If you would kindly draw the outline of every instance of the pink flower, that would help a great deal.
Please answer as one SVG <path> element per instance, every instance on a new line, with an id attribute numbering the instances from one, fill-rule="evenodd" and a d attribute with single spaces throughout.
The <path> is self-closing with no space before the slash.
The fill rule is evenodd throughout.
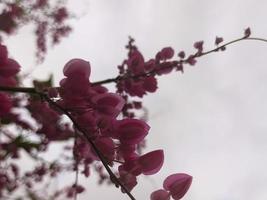
<path id="1" fill-rule="evenodd" d="M 3 63 L 5 63 L 8 57 L 8 53 L 7 48 L 6 46 L 0 44 L 0 64 Z"/>
<path id="2" fill-rule="evenodd" d="M 125 161 L 132 160 L 133 160 L 138 157 L 135 151 L 136 151 L 136 145 L 121 144 L 118 149 L 119 154 L 123 157 Z"/>
<path id="3" fill-rule="evenodd" d="M 125 88 L 123 89 L 128 93 L 130 94 L 128 95 L 141 97 L 144 97 L 142 96 L 146 94 L 146 92 L 143 86 L 143 81 L 141 80 L 125 80 L 124 85 Z"/>
<path id="4" fill-rule="evenodd" d="M 16 75 L 20 70 L 20 66 L 15 60 L 11 59 L 7 59 L 6 62 L 0 64 L 0 76 L 9 77 Z"/>
<path id="5" fill-rule="evenodd" d="M 120 176 L 119 179 L 130 192 L 137 184 L 137 181 L 136 176 L 133 175 L 125 171 L 121 170 L 119 172 Z M 123 190 L 122 188 L 122 192 L 126 192 Z"/>
<path id="6" fill-rule="evenodd" d="M 153 71 L 151 70 L 155 69 L 155 60 L 154 59 L 150 59 L 150 60 L 146 62 L 144 67 L 146 71 Z"/>
<path id="7" fill-rule="evenodd" d="M 160 189 L 153 192 L 150 197 L 150 200 L 168 200 L 170 199 L 170 195 L 174 200 L 179 200 L 183 198 L 183 197 L 189 189 L 192 182 L 192 176 L 182 173 L 177 173 L 169 176 L 165 179 L 163 183 L 163 188 L 165 189 Z"/>
<path id="8" fill-rule="evenodd" d="M 148 132 L 150 128 L 144 121 L 135 119 L 122 119 L 124 120 L 119 120 L 115 122 L 115 128 L 114 133 L 116 138 L 117 137 L 119 139 L 122 144 L 126 144 L 131 145 L 137 144 L 143 140 L 148 133 Z"/>
<path id="9" fill-rule="evenodd" d="M 150 92 L 154 92 L 156 91 L 158 87 L 157 86 L 157 79 L 155 77 L 151 76 L 144 79 L 143 87 L 146 91 Z"/>
<path id="10" fill-rule="evenodd" d="M 165 60 L 170 59 L 174 56 L 174 52 L 173 48 L 169 47 L 167 47 L 163 48 L 160 52 L 157 53 L 156 58 L 159 60 Z"/>
<path id="11" fill-rule="evenodd" d="M 105 93 L 94 96 L 92 99 L 92 101 L 95 105 L 95 107 L 98 111 L 100 113 L 114 118 L 118 116 L 122 109 L 125 103 L 125 101 L 120 95 L 111 93 Z"/>
<path id="12" fill-rule="evenodd" d="M 178 174 L 173 174 L 167 177 L 164 182 L 163 185 L 164 189 L 168 191 L 170 191 L 170 193 L 173 199 L 178 200 L 182 198 L 186 193 L 190 187 L 192 182 L 192 176 L 182 173 L 176 173 Z"/>
<path id="13" fill-rule="evenodd" d="M 138 163 L 140 166 L 144 175 L 151 175 L 157 173 L 161 168 L 163 164 L 164 160 L 164 155 L 163 150 L 157 150 L 150 152 L 146 154 L 145 154 L 138 158 Z"/>
<path id="14" fill-rule="evenodd" d="M 9 98 L 4 93 L 0 93 L 0 117 L 2 117 L 10 111 L 12 107 L 12 104 Z"/>
<path id="15" fill-rule="evenodd" d="M 127 62 L 128 67 L 130 71 L 134 74 L 138 74 L 143 72 L 145 68 L 144 67 L 144 59 L 142 55 L 139 51 L 135 50 L 130 56 L 129 60 Z"/>
<path id="16" fill-rule="evenodd" d="M 98 148 L 100 151 L 105 157 L 108 161 L 112 162 L 113 158 L 114 160 L 115 154 L 115 146 L 113 140 L 111 138 L 105 137 L 106 138 L 102 137 L 104 138 L 99 138 L 95 140 L 95 143 Z M 92 149 L 92 152 L 96 155 L 95 160 L 99 160 L 99 159 L 96 153 Z"/>
<path id="17" fill-rule="evenodd" d="M 67 78 L 65 78 L 60 81 L 60 85 L 63 90 L 63 96 L 73 97 L 78 96 L 83 96 L 87 94 L 89 89 L 90 83 L 88 79 L 81 75 L 77 75 L 77 76 L 74 75 Z"/>
<path id="18" fill-rule="evenodd" d="M 186 58 L 185 57 L 185 52 L 184 51 L 180 51 L 178 54 L 178 56 L 182 59 Z"/>
<path id="19" fill-rule="evenodd" d="M 164 63 L 160 63 L 157 67 L 157 72 L 155 72 L 159 75 L 167 74 L 169 73 L 174 69 L 175 65 L 171 62 L 162 62 Z"/>
<path id="20" fill-rule="evenodd" d="M 155 191 L 151 194 L 150 199 L 153 200 L 170 200 L 170 196 L 168 192 L 162 189 L 160 189 Z"/>
<path id="21" fill-rule="evenodd" d="M 66 77 L 77 76 L 81 76 L 79 75 L 86 77 L 84 78 L 89 78 L 91 71 L 90 63 L 84 60 L 80 59 L 71 59 L 64 67 L 63 72 Z"/>
<path id="22" fill-rule="evenodd" d="M 90 136 L 94 136 L 96 128 L 97 128 L 97 120 L 95 114 L 91 111 L 89 111 L 84 113 L 80 115 L 79 114 L 76 118 L 76 121 L 80 123 L 79 124 L 85 131 L 86 129 L 87 134 Z"/>
<path id="23" fill-rule="evenodd" d="M 0 86 L 15 86 L 17 83 L 16 79 L 12 77 L 8 77 L 8 78 L 0 76 Z"/>

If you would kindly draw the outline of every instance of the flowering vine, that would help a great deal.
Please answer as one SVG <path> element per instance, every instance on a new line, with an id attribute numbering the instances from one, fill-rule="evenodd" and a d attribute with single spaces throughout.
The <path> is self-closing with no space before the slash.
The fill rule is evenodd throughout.
<path id="1" fill-rule="evenodd" d="M 251 37 L 250 29 L 246 28 L 243 36 L 235 40 L 225 43 L 221 37 L 215 37 L 215 48 L 204 52 L 203 41 L 196 42 L 194 46 L 196 53 L 186 55 L 184 51 L 178 52 L 176 58 L 174 50 L 170 47 L 166 47 L 157 53 L 155 57 L 146 61 L 131 37 L 127 46 L 128 56 L 118 68 L 120 74 L 116 77 L 96 82 L 90 82 L 91 70 L 90 62 L 76 58 L 66 63 L 63 69 L 64 78 L 60 82 L 58 87 L 54 87 L 49 80 L 44 82 L 34 81 L 34 88 L 19 87 L 19 73 L 21 66 L 13 59 L 9 58 L 7 47 L 1 43 L 0 48 L 0 132 L 0 161 L 6 165 L 0 165 L 0 198 L 13 195 L 22 182 L 24 186 L 26 195 L 36 199 L 42 199 L 34 190 L 34 183 L 40 183 L 45 181 L 45 177 L 56 177 L 62 171 L 76 171 L 76 177 L 74 183 L 51 194 L 51 198 L 55 199 L 63 195 L 69 198 L 77 199 L 77 195 L 85 190 L 78 182 L 79 173 L 88 177 L 92 168 L 99 174 L 100 182 L 108 182 L 113 184 L 117 187 L 131 199 L 135 199 L 132 190 L 137 184 L 139 175 L 152 175 L 160 171 L 164 162 L 164 151 L 160 149 L 143 154 L 145 139 L 149 132 L 150 127 L 145 121 L 138 118 L 135 114 L 136 110 L 142 109 L 142 99 L 147 93 L 157 92 L 157 77 L 175 71 L 184 72 L 184 66 L 188 64 L 192 66 L 196 64 L 198 58 L 214 52 L 224 51 L 227 46 L 240 41 L 251 40 L 267 42 L 267 40 L 261 38 Z M 192 176 L 184 173 L 177 173 L 169 176 L 163 181 L 163 188 L 152 192 L 150 200 L 158 200 L 181 199 L 187 192 L 192 182 Z M 74 141 L 72 146 L 66 146 L 64 150 L 72 152 L 72 160 L 66 156 L 52 162 L 48 162 L 37 155 L 46 151 L 50 144 L 57 141 Z M 33 170 L 22 173 L 20 167 L 12 161 L 19 158 L 22 150 L 39 163 Z M 9 125 L 14 125 L 20 130 L 26 131 L 28 135 L 36 136 L 37 140 L 31 140 L 22 133 L 17 133 L 9 129 Z M 25 120 L 15 110 L 26 110 L 34 121 L 35 125 Z M 117 93 L 111 93 L 103 84 L 116 83 Z M 63 115 L 67 116 L 70 121 L 63 121 Z M 139 97 L 138 102 L 131 97 Z M 57 20 L 62 20 L 58 15 Z"/>

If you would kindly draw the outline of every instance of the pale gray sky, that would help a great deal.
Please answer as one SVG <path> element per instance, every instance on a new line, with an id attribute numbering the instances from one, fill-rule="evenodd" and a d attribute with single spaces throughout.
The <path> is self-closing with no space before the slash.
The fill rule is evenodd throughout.
<path id="1" fill-rule="evenodd" d="M 192 186 L 184 200 L 267 200 L 267 195 L 267 132 L 267 77 L 266 60 L 267 44 L 251 41 L 244 41 L 227 48 L 227 51 L 206 56 L 200 59 L 195 67 L 185 66 L 185 74 L 175 73 L 159 78 L 159 89 L 157 93 L 146 96 L 144 100 L 146 106 L 149 110 L 149 123 L 152 127 L 148 139 L 148 147 L 147 151 L 161 148 L 165 150 L 165 163 L 160 173 L 149 178 L 140 178 L 139 185 L 132 191 L 138 200 L 147 200 L 152 191 L 160 188 L 165 177 L 173 173 L 183 172 L 191 174 L 194 178 Z M 99 80 L 116 76 L 117 71 L 116 66 L 122 62 L 126 55 L 124 47 L 127 42 L 128 35 L 134 36 L 136 43 L 147 59 L 155 55 L 157 51 L 166 46 L 172 46 L 176 51 L 183 50 L 189 53 L 193 52 L 192 46 L 195 41 L 204 40 L 206 50 L 213 48 L 215 36 L 223 36 L 226 42 L 242 35 L 244 28 L 250 26 L 254 36 L 267 38 L 266 12 L 267 6 L 266 0 L 160 0 L 70 0 L 70 9 L 82 18 L 73 21 L 74 32 L 58 46 L 50 50 L 44 64 L 35 69 L 33 76 L 45 78 L 50 72 L 54 73 L 57 81 L 63 77 L 61 71 L 65 63 L 72 58 L 82 58 L 90 61 L 92 68 L 92 80 Z M 8 41 L 11 53 L 26 69 L 34 66 L 32 36 L 28 33 L 32 27 L 25 27 L 18 35 Z M 106 186 L 98 187 L 94 179 L 89 178 L 81 181 L 88 187 L 87 193 L 79 197 L 80 200 L 97 199 L 128 199 L 126 195 L 121 194 L 116 188 Z M 75 174 L 68 176 L 61 176 L 59 182 L 72 182 Z"/>

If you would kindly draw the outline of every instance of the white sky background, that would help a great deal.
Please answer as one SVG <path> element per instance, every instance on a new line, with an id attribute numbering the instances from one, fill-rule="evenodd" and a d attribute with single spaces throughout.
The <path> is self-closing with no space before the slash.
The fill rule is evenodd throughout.
<path id="1" fill-rule="evenodd" d="M 192 186 L 184 200 L 267 200 L 267 194 L 267 132 L 267 77 L 266 60 L 267 44 L 254 41 L 243 41 L 227 48 L 226 52 L 216 53 L 202 57 L 194 67 L 185 66 L 185 74 L 174 73 L 159 78 L 159 88 L 157 93 L 147 95 L 144 100 L 144 104 L 149 110 L 149 122 L 151 129 L 148 139 L 148 147 L 147 151 L 155 149 L 165 149 L 165 162 L 161 172 L 149 178 L 140 178 L 139 185 L 132 191 L 138 200 L 148 200 L 151 192 L 162 187 L 162 182 L 165 177 L 173 173 L 183 172 L 191 174 L 194 178 Z M 50 50 L 44 64 L 36 68 L 32 76 L 46 78 L 49 72 L 55 73 L 56 83 L 63 77 L 62 70 L 65 63 L 72 58 L 82 58 L 90 61 L 92 68 L 92 81 L 100 80 L 116 76 L 117 70 L 116 66 L 122 62 L 126 55 L 124 47 L 128 40 L 128 35 L 134 36 L 136 43 L 147 59 L 153 57 L 157 51 L 166 46 L 172 46 L 176 51 L 183 50 L 189 53 L 195 52 L 192 46 L 195 41 L 204 40 L 206 50 L 213 48 L 215 36 L 223 36 L 226 42 L 242 36 L 244 28 L 250 26 L 254 36 L 267 38 L 266 12 L 267 6 L 266 0 L 160 0 L 70 0 L 70 9 L 82 18 L 73 21 L 74 30 L 69 38 L 63 40 L 61 44 Z M 32 35 L 28 34 L 32 27 L 26 27 L 15 37 L 9 39 L 8 43 L 11 55 L 18 60 L 26 70 L 34 66 Z M 79 200 L 96 199 L 129 199 L 115 188 L 106 186 L 97 187 L 95 179 L 90 178 L 82 181 L 88 187 L 87 194 L 79 196 Z M 70 183 L 74 180 L 74 174 L 60 176 L 59 182 Z"/>

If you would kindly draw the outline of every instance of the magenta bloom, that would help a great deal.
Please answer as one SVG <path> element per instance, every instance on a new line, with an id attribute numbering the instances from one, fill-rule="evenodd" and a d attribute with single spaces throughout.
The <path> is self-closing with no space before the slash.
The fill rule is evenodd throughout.
<path id="1" fill-rule="evenodd" d="M 104 138 L 99 138 L 95 140 L 95 143 L 100 151 L 105 157 L 108 161 L 112 162 L 113 158 L 114 160 L 115 154 L 115 147 L 114 143 L 112 139 L 107 137 L 102 137 Z M 95 154 L 95 160 L 99 160 L 98 156 L 97 155 L 93 149 L 92 152 L 93 153 Z"/>
<path id="2" fill-rule="evenodd" d="M 125 101 L 120 95 L 111 93 L 105 93 L 94 96 L 92 99 L 92 101 L 95 105 L 95 107 L 98 111 L 100 113 L 114 118 L 118 116 L 122 109 L 125 103 Z"/>
<path id="3" fill-rule="evenodd" d="M 118 149 L 119 154 L 123 156 L 121 157 L 123 157 L 125 161 L 133 160 L 138 157 L 137 153 L 135 152 L 136 150 L 136 146 L 138 145 L 131 145 L 125 144 L 121 144 Z"/>
<path id="4" fill-rule="evenodd" d="M 163 164 L 164 160 L 164 155 L 163 150 L 156 150 L 151 152 L 150 152 L 141 156 L 138 160 L 138 164 L 140 165 L 142 172 L 145 175 L 151 175 L 157 173 L 161 168 Z"/>
<path id="5" fill-rule="evenodd" d="M 157 86 L 157 79 L 155 77 L 151 76 L 146 78 L 145 77 L 143 84 L 143 88 L 147 91 L 152 93 L 156 91 L 158 87 Z"/>
<path id="6" fill-rule="evenodd" d="M 140 143 L 145 137 L 147 135 L 150 128 L 144 121 L 135 119 L 122 119 L 124 120 L 119 120 L 115 122 L 115 134 L 122 144 L 125 144 L 132 145 Z"/>
<path id="7" fill-rule="evenodd" d="M 15 60 L 11 59 L 8 58 L 8 52 L 6 46 L 0 44 L 0 85 L 3 86 L 12 86 L 16 85 L 17 82 L 14 76 L 20 71 L 20 66 Z"/>
<path id="8" fill-rule="evenodd" d="M 158 172 L 161 168 L 163 164 L 164 158 L 163 150 L 156 150 L 151 152 L 150 152 L 139 157 L 137 156 L 139 155 L 132 153 L 134 152 L 129 152 L 130 154 L 130 156 L 126 157 L 125 163 L 118 168 L 121 170 L 123 170 L 128 172 L 133 175 L 137 176 L 141 174 L 142 173 L 145 175 L 152 175 Z"/>
<path id="9" fill-rule="evenodd" d="M 163 48 L 160 52 L 157 53 L 156 58 L 160 60 L 165 60 L 170 59 L 174 56 L 174 52 L 173 48 L 169 47 L 167 47 Z"/>
<path id="10" fill-rule="evenodd" d="M 91 71 L 90 63 L 84 60 L 80 59 L 71 59 L 64 67 L 63 72 L 66 77 L 77 76 L 84 76 L 85 78 L 89 78 Z"/>
<path id="11" fill-rule="evenodd" d="M 20 66 L 15 60 L 11 59 L 7 59 L 6 62 L 0 64 L 0 76 L 6 77 L 10 77 L 15 75 L 16 74 L 20 71 Z"/>
<path id="12" fill-rule="evenodd" d="M 190 187 L 192 182 L 192 176 L 182 173 L 179 173 L 168 176 L 167 178 L 166 178 L 163 184 L 164 189 L 170 192 L 171 195 L 173 199 L 178 200 L 182 198 L 186 193 Z"/>
<path id="13" fill-rule="evenodd" d="M 192 176 L 182 173 L 177 173 L 169 176 L 165 179 L 163 183 L 163 188 L 165 189 L 161 189 L 154 191 L 155 192 L 151 193 L 150 200 L 169 200 L 171 195 L 171 197 L 175 200 L 179 200 L 182 199 L 190 187 L 192 182 Z"/>
<path id="14" fill-rule="evenodd" d="M 7 77 L 9 78 L 3 77 L 0 75 L 0 86 L 15 86 L 17 83 L 16 79 L 12 77 Z"/>
<path id="15" fill-rule="evenodd" d="M 168 192 L 162 189 L 160 189 L 155 191 L 151 194 L 150 199 L 153 200 L 170 200 L 170 196 Z"/>
<path id="16" fill-rule="evenodd" d="M 5 46 L 1 44 L 0 45 L 0 63 L 5 63 L 8 57 L 8 52 L 6 46 Z"/>
<path id="17" fill-rule="evenodd" d="M 144 67 L 144 59 L 141 53 L 137 50 L 133 52 L 132 53 L 128 61 L 127 62 L 128 67 L 130 71 L 134 74 L 139 74 L 143 72 L 145 68 Z"/>
<path id="18" fill-rule="evenodd" d="M 12 104 L 10 100 L 7 96 L 8 95 L 6 95 L 2 93 L 0 93 L 0 117 L 2 117 L 9 112 L 12 107 Z"/>

